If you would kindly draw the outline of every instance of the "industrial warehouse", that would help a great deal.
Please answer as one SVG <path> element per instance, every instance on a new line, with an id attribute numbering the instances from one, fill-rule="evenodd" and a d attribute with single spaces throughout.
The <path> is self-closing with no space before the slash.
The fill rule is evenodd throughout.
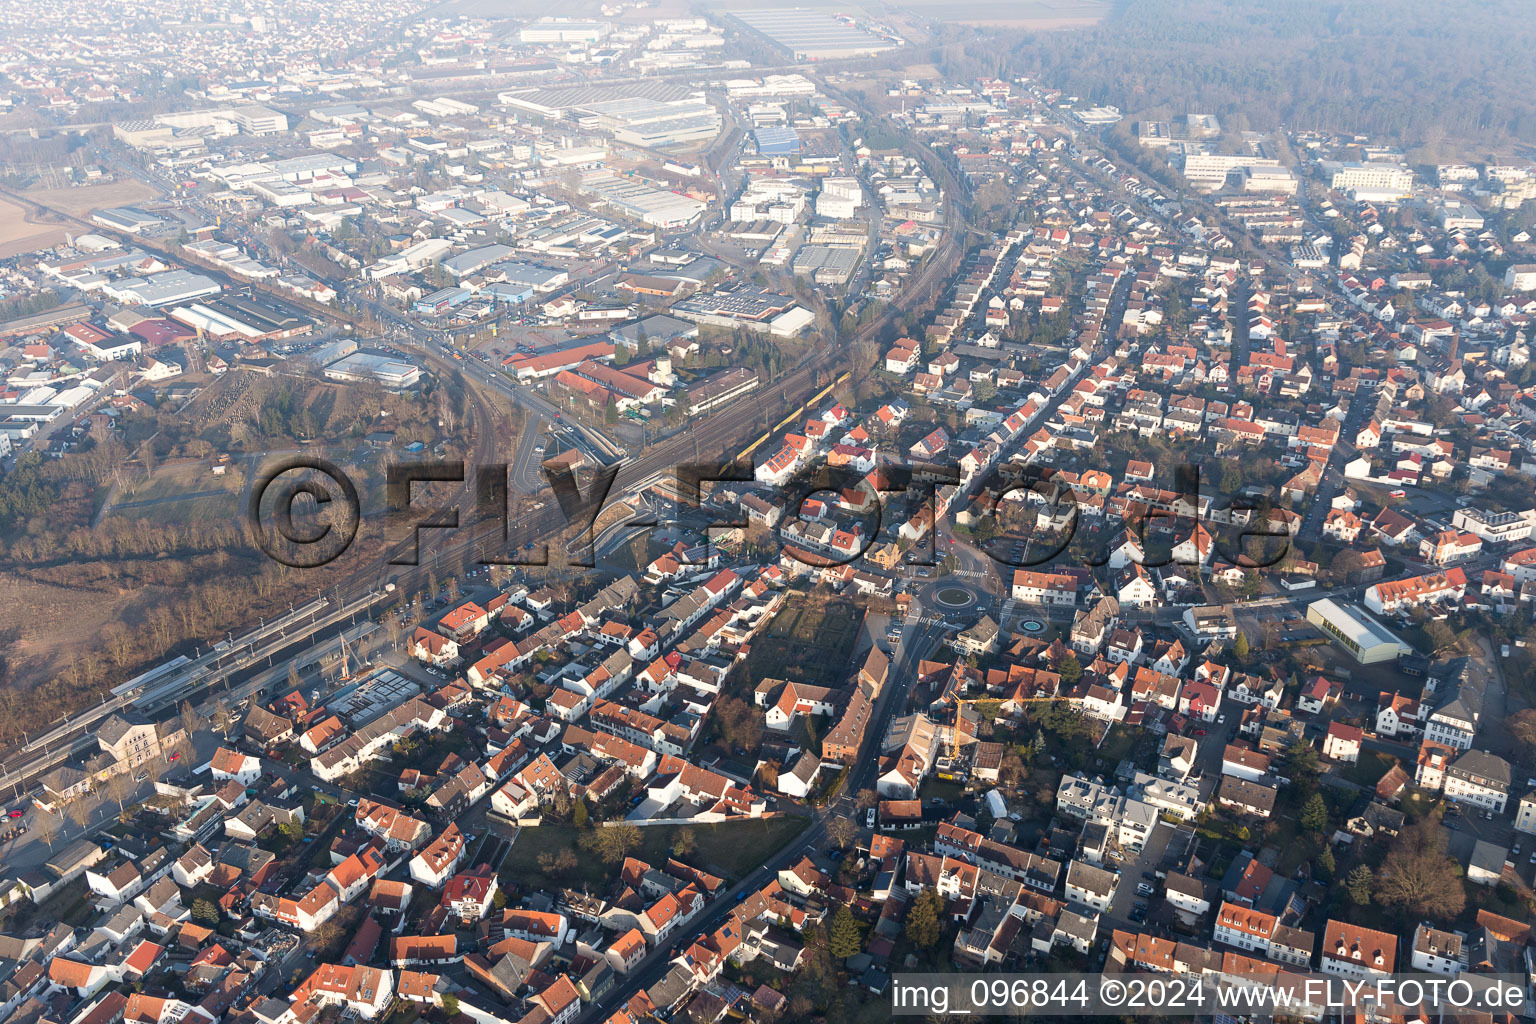
<path id="1" fill-rule="evenodd" d="M 216 339 L 239 337 L 250 341 L 283 339 L 305 334 L 313 328 L 313 322 L 296 310 L 270 298 L 258 298 L 227 294 L 177 307 L 170 312 L 171 318 Z"/>
<path id="2" fill-rule="evenodd" d="M 849 18 L 803 9 L 771 9 L 733 12 L 730 16 L 790 53 L 795 60 L 808 61 L 866 56 L 902 45 L 901 40 L 877 35 L 856 24 Z"/>

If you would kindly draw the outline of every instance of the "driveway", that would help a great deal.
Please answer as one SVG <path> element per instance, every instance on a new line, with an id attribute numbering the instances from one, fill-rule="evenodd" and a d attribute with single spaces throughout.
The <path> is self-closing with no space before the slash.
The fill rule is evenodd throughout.
<path id="1" fill-rule="evenodd" d="M 1143 872 L 1153 872 L 1160 865 L 1173 831 L 1172 826 L 1160 820 L 1154 828 L 1143 850 L 1133 859 L 1122 864 L 1120 882 L 1110 906 L 1103 916 L 1107 920 L 1101 923 L 1101 933 L 1108 927 L 1122 926 L 1134 930 L 1139 926 L 1130 921 L 1130 915 L 1136 900 L 1141 899 L 1151 905 L 1155 897 L 1138 897 L 1135 891 L 1137 884 L 1147 880 L 1142 877 Z"/>

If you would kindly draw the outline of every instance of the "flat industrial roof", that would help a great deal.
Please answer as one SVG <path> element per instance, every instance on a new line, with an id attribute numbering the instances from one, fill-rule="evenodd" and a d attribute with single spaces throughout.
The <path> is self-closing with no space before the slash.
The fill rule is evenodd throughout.
<path id="1" fill-rule="evenodd" d="M 899 43 L 885 39 L 827 13 L 801 9 L 771 9 L 729 12 L 735 18 L 779 45 L 796 53 L 829 55 L 850 52 L 872 53 L 896 47 Z"/>

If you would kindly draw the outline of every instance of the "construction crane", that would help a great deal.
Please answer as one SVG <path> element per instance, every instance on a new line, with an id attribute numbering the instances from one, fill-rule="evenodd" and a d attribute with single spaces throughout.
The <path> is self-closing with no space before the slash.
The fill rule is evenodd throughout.
<path id="1" fill-rule="evenodd" d="M 341 640 L 340 655 L 340 674 L 339 678 L 341 682 L 346 682 L 351 680 L 351 673 L 346 635 L 343 631 L 340 638 Z"/>

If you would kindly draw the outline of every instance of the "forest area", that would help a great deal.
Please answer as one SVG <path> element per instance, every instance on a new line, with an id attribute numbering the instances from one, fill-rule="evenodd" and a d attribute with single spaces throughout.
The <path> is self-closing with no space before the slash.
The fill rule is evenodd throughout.
<path id="1" fill-rule="evenodd" d="M 955 31 L 959 37 L 942 47 L 941 64 L 946 72 L 1036 74 L 1068 95 L 1120 107 L 1128 118 L 1162 119 L 1189 112 L 1212 112 L 1230 127 L 1268 130 L 1283 124 L 1291 128 L 1360 133 L 1407 147 L 1414 162 L 1507 156 L 1514 142 L 1536 140 L 1536 20 L 1528 2 L 1493 0 L 1470 7 L 1433 0 L 1130 0 L 1112 17 L 1091 29 L 1023 35 L 1011 50 L 998 45 L 997 33 Z"/>

